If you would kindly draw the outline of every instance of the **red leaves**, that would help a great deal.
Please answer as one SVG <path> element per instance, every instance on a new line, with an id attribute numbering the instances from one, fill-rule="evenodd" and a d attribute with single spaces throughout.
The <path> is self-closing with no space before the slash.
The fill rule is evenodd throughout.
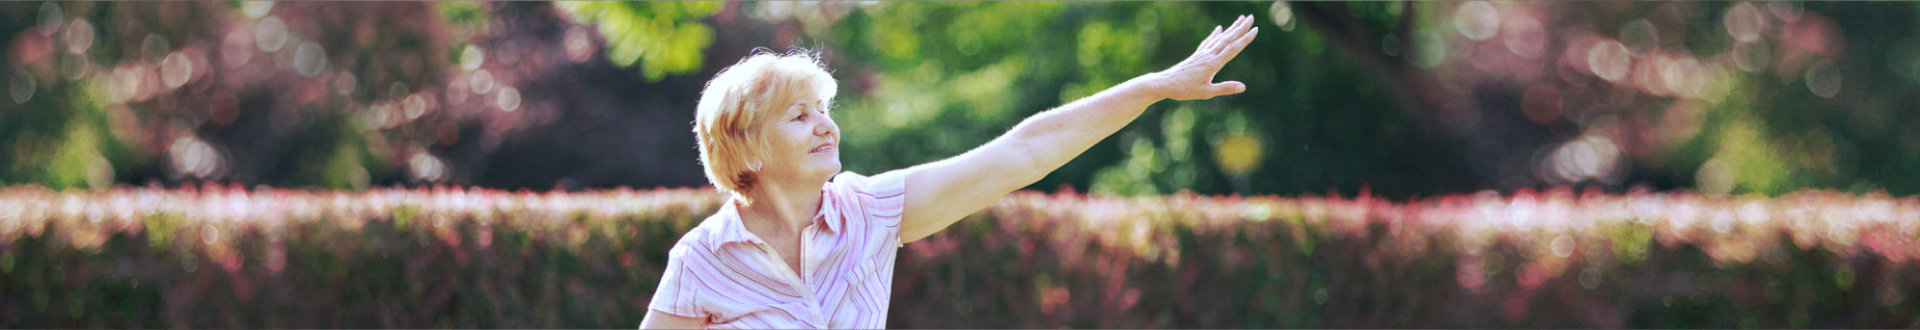
<path id="1" fill-rule="evenodd" d="M 1621 196 L 1560 188 L 1505 196 L 1490 192 L 1397 202 L 1372 197 L 1214 197 L 1183 194 L 1142 198 L 1018 192 L 943 232 L 906 246 L 896 269 L 892 327 L 1130 327 L 1733 326 L 1750 319 L 1762 326 L 1831 325 L 1899 327 L 1919 314 L 1903 293 L 1920 289 L 1914 258 L 1920 255 L 1920 199 L 1811 190 L 1773 199 L 1636 191 Z M 7 254 L 8 275 L 0 278 L 0 301 L 30 301 L 44 295 L 55 309 L 0 302 L 0 325 L 29 326 L 355 327 L 628 326 L 637 322 L 673 242 L 717 207 L 723 197 L 707 189 L 612 190 L 575 193 L 533 193 L 443 186 L 344 192 L 209 185 L 176 189 L 134 188 L 62 193 L 31 187 L 0 188 L 0 250 Z M 124 305 L 108 292 L 150 292 L 164 301 Z M 1855 308 L 1808 310 L 1807 300 Z M 69 304 L 87 313 L 74 319 L 61 314 Z M 139 282 L 132 290 L 112 283 Z"/>

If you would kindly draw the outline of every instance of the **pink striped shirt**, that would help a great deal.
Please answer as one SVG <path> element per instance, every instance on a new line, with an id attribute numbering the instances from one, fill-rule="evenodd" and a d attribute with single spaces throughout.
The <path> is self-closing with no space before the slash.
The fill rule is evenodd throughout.
<path id="1" fill-rule="evenodd" d="M 801 268 L 804 276 L 799 276 L 779 258 L 770 245 L 744 228 L 736 206 L 730 202 L 682 237 L 669 253 L 669 260 L 649 308 L 672 315 L 706 320 L 711 328 L 883 328 L 889 304 L 895 262 L 900 245 L 899 228 L 904 209 L 904 172 L 895 171 L 869 177 L 849 172 L 840 173 L 822 189 L 823 201 L 813 224 L 802 229 Z"/>

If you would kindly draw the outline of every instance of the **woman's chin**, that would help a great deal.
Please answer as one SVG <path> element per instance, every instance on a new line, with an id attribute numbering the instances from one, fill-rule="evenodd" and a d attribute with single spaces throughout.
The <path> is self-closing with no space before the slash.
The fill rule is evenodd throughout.
<path id="1" fill-rule="evenodd" d="M 837 174 L 841 171 L 842 167 L 838 159 L 835 158 L 831 159 L 817 159 L 806 166 L 801 173 L 809 173 L 805 176 L 816 176 L 828 179 Z"/>
<path id="2" fill-rule="evenodd" d="M 829 177 L 842 171 L 842 167 L 838 159 L 834 159 L 820 166 L 820 167 L 825 174 L 826 172 Z"/>

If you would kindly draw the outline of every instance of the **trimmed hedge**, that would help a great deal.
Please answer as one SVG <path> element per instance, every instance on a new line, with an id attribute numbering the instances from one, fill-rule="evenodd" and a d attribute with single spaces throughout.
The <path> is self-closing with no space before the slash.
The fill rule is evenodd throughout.
<path id="1" fill-rule="evenodd" d="M 1810 191 L 1770 199 L 1635 191 L 1620 196 L 1558 189 L 1540 193 L 1457 195 L 1398 203 L 1366 196 L 1355 198 L 1206 197 L 1189 194 L 1136 198 L 1018 192 L 942 232 L 901 250 L 889 327 L 1920 327 L 1920 272 L 1913 261 L 1920 256 L 1920 199 Z M 669 246 L 717 207 L 721 197 L 706 189 L 630 190 L 543 194 L 443 187 L 347 193 L 208 186 L 177 189 L 135 188 L 61 193 L 35 187 L 0 188 L 0 327 L 370 328 L 633 327 L 642 318 Z"/>

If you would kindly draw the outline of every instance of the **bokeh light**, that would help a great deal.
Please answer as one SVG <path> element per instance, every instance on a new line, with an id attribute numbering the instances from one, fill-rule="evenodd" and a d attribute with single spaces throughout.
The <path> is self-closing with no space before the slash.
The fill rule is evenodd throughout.
<path id="1" fill-rule="evenodd" d="M 331 86 L 336 93 L 341 96 L 349 96 L 356 91 L 358 83 L 357 77 L 352 72 L 342 71 L 333 75 Z"/>
<path id="2" fill-rule="evenodd" d="M 1776 18 L 1785 22 L 1796 22 L 1801 16 L 1804 10 L 1804 6 L 1798 1 L 1788 1 L 1776 0 L 1767 2 L 1768 11 Z"/>
<path id="3" fill-rule="evenodd" d="M 282 48 L 288 42 L 289 38 L 287 27 L 283 21 L 277 16 L 269 16 L 255 24 L 253 35 L 255 44 L 260 50 L 267 52 L 276 52 Z"/>
<path id="4" fill-rule="evenodd" d="M 1288 32 L 1292 31 L 1295 24 L 1293 11 L 1287 1 L 1276 1 L 1269 7 L 1269 14 L 1272 22 L 1283 31 Z"/>
<path id="5" fill-rule="evenodd" d="M 38 23 L 36 27 L 38 33 L 44 36 L 52 36 L 59 31 L 59 30 L 66 21 L 65 14 L 61 7 L 54 2 L 43 2 L 37 11 Z"/>
<path id="6" fill-rule="evenodd" d="M 1486 1 L 1470 1 L 1457 8 L 1454 17 L 1454 27 L 1457 32 L 1469 39 L 1478 41 L 1491 38 L 1500 32 L 1501 17 L 1498 11 Z"/>
<path id="7" fill-rule="evenodd" d="M 1587 52 L 1586 63 L 1593 73 L 1597 76 L 1608 81 L 1618 82 L 1627 77 L 1633 63 L 1630 51 L 1618 41 L 1606 40 L 1595 45 Z"/>
<path id="8" fill-rule="evenodd" d="M 161 65 L 162 78 L 165 85 L 169 88 L 177 88 L 188 82 L 194 75 L 194 68 L 193 64 L 184 53 L 179 52 L 175 52 L 166 56 Z"/>
<path id="9" fill-rule="evenodd" d="M 485 60 L 485 54 L 479 46 L 469 45 L 462 50 L 459 59 L 459 63 L 460 67 L 468 71 L 476 70 L 481 67 Z"/>
<path id="10" fill-rule="evenodd" d="M 1704 88 L 1706 77 L 1705 69 L 1699 61 L 1690 56 L 1681 55 L 1680 58 L 1661 62 L 1660 69 L 1661 79 L 1667 90 L 1680 97 L 1687 98 L 1699 98 Z"/>
<path id="11" fill-rule="evenodd" d="M 1621 151 L 1611 139 L 1603 136 L 1589 134 L 1563 144 L 1554 150 L 1549 157 L 1550 166 L 1557 182 L 1573 183 L 1591 180 L 1609 180 L 1616 175 L 1615 170 L 1621 156 Z"/>
<path id="12" fill-rule="evenodd" d="M 1563 258 L 1571 257 L 1574 252 L 1575 246 L 1575 241 L 1573 237 L 1568 235 L 1560 235 L 1552 240 L 1550 247 L 1550 249 L 1554 255 Z"/>
<path id="13" fill-rule="evenodd" d="M 12 71 L 8 81 L 9 93 L 10 99 L 16 104 L 24 104 L 32 99 L 38 87 L 34 77 L 22 71 Z"/>
<path id="14" fill-rule="evenodd" d="M 174 139 L 167 151 L 172 171 L 176 174 L 198 179 L 210 179 L 217 178 L 225 168 L 225 158 L 220 151 L 210 144 L 196 137 L 186 136 Z"/>
<path id="15" fill-rule="evenodd" d="M 314 42 L 306 41 L 299 44 L 295 51 L 294 64 L 297 71 L 301 76 L 310 78 L 318 75 L 327 68 L 328 61 L 324 49 Z"/>
<path id="16" fill-rule="evenodd" d="M 520 108 L 522 100 L 521 95 L 517 88 L 509 86 L 505 86 L 500 88 L 497 94 L 496 105 L 501 111 L 508 112 L 512 112 Z"/>
<path id="17" fill-rule="evenodd" d="M 250 61 L 254 47 L 254 42 L 249 29 L 236 28 L 228 32 L 222 40 L 220 51 L 221 60 L 224 66 L 231 68 L 239 67 L 246 64 Z"/>
<path id="18" fill-rule="evenodd" d="M 1822 98 L 1833 98 L 1839 93 L 1842 87 L 1842 75 L 1839 68 L 1831 60 L 1821 59 L 1807 67 L 1804 78 L 1806 87 L 1814 94 Z"/>
<path id="19" fill-rule="evenodd" d="M 586 28 L 576 25 L 568 27 L 563 40 L 567 58 L 574 63 L 582 63 L 592 59 L 599 49 Z"/>
<path id="20" fill-rule="evenodd" d="M 471 93 L 471 89 L 469 85 L 471 78 L 471 74 L 455 74 L 453 78 L 449 81 L 444 92 L 444 97 L 449 105 L 460 105 L 466 102 Z"/>
<path id="21" fill-rule="evenodd" d="M 486 94 L 492 91 L 495 83 L 492 75 L 488 70 L 482 69 L 474 72 L 469 78 L 467 82 L 470 87 L 473 94 Z"/>
<path id="22" fill-rule="evenodd" d="M 1503 43 L 1509 51 L 1523 58 L 1530 59 L 1538 59 L 1543 57 L 1549 40 L 1545 29 L 1539 21 L 1528 15 L 1516 15 L 1506 20 L 1502 26 L 1502 33 Z"/>
<path id="23" fill-rule="evenodd" d="M 1762 34 L 1767 27 L 1766 17 L 1754 6 L 1747 2 L 1741 2 L 1729 8 L 1723 16 L 1723 24 L 1728 34 L 1740 42 L 1752 42 L 1760 40 Z"/>
<path id="24" fill-rule="evenodd" d="M 1215 152 L 1215 160 L 1225 172 L 1235 175 L 1248 175 L 1259 165 L 1262 156 L 1261 145 L 1259 140 L 1246 135 L 1237 134 L 1228 136 L 1216 141 Z"/>
<path id="25" fill-rule="evenodd" d="M 103 82 L 108 96 L 109 103 L 119 103 L 128 102 L 134 97 L 139 87 L 140 81 L 133 71 L 128 65 L 121 65 L 109 72 L 107 81 Z"/>
<path id="26" fill-rule="evenodd" d="M 107 159 L 97 154 L 87 156 L 85 175 L 85 182 L 88 188 L 96 190 L 105 189 L 113 186 L 115 179 L 114 167 Z"/>
<path id="27" fill-rule="evenodd" d="M 1732 191 L 1737 179 L 1734 167 L 1719 156 L 1708 160 L 1699 167 L 1695 175 L 1696 181 L 1696 186 L 1702 193 L 1714 196 L 1724 196 Z"/>
<path id="28" fill-rule="evenodd" d="M 84 54 L 91 48 L 95 37 L 95 32 L 92 25 L 87 20 L 81 19 L 76 19 L 65 25 L 63 36 L 67 51 L 72 54 Z"/>
<path id="29" fill-rule="evenodd" d="M 421 94 L 410 94 L 403 99 L 401 106 L 406 119 L 410 121 L 418 119 L 427 113 L 428 109 L 427 98 Z"/>
<path id="30" fill-rule="evenodd" d="M 425 182 L 438 182 L 443 180 L 448 176 L 448 171 L 444 162 L 437 157 L 424 152 L 416 152 L 409 158 L 408 165 L 410 172 L 415 180 Z"/>
<path id="31" fill-rule="evenodd" d="M 275 1 L 240 1 L 242 13 L 247 17 L 252 18 L 260 18 L 267 15 L 275 5 Z"/>

